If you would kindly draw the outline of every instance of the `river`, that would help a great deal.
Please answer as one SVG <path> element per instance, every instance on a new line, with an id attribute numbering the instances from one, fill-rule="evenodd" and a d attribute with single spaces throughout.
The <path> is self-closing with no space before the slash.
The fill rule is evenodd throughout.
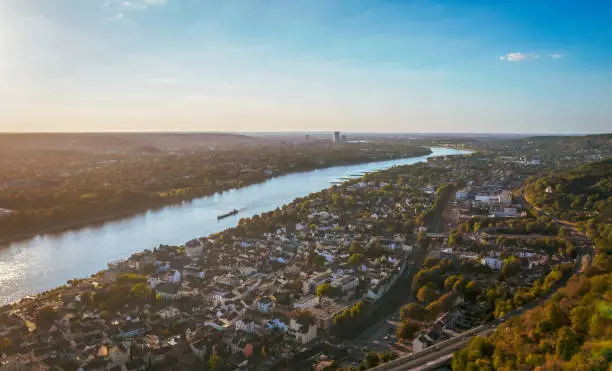
<path id="1" fill-rule="evenodd" d="M 445 148 L 432 148 L 433 153 L 426 156 L 328 168 L 279 176 L 261 183 L 204 197 L 180 204 L 150 211 L 127 218 L 107 222 L 103 224 L 57 233 L 42 234 L 29 239 L 0 246 L 0 306 L 18 300 L 23 297 L 62 285 L 69 279 L 88 276 L 106 267 L 107 262 L 129 256 L 135 252 L 153 248 L 161 244 L 182 244 L 191 239 L 208 235 L 235 226 L 239 219 L 275 209 L 295 199 L 326 188 L 334 183 L 367 172 L 379 171 L 395 165 L 406 165 L 426 161 L 428 157 L 465 154 L 470 152 Z M 238 214 L 219 220 L 216 216 L 235 209 L 241 210 Z"/>

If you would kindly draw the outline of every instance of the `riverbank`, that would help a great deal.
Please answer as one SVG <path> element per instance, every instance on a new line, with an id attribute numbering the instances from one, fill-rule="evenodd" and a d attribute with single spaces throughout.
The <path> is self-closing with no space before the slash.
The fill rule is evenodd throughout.
<path id="1" fill-rule="evenodd" d="M 221 187 L 214 191 L 208 190 L 189 195 L 185 197 L 175 197 L 167 199 L 166 202 L 155 203 L 151 203 L 104 215 L 98 215 L 89 217 L 81 218 L 72 222 L 60 223 L 46 227 L 39 228 L 35 231 L 11 234 L 0 237 L 0 245 L 4 245 L 29 239 L 44 234 L 53 234 L 62 233 L 87 227 L 98 225 L 131 217 L 144 213 L 169 207 L 192 201 L 201 198 L 266 182 L 272 179 L 292 174 L 309 172 L 315 170 L 380 162 L 381 161 L 359 161 L 352 163 L 334 164 L 330 166 L 313 167 L 309 169 L 303 169 L 292 171 L 286 171 L 258 179 L 246 180 L 238 187 Z M 396 160 L 427 156 L 433 154 L 432 148 L 423 147 L 423 154 L 411 154 L 407 156 L 400 156 L 386 159 L 383 161 Z"/>
<path id="2" fill-rule="evenodd" d="M 334 167 L 274 177 L 264 182 L 169 206 L 163 207 L 116 220 L 91 222 L 86 228 L 68 230 L 62 233 L 40 234 L 34 238 L 12 243 L 0 249 L 0 305 L 17 301 L 21 298 L 65 284 L 67 280 L 80 277 L 85 277 L 106 268 L 107 262 L 127 257 L 134 253 L 162 245 L 180 245 L 198 236 L 207 236 L 236 226 L 240 219 L 263 214 L 290 203 L 294 200 L 324 190 L 343 178 L 355 178 L 360 174 L 371 173 L 394 167 L 426 162 L 429 158 L 443 156 L 464 155 L 470 152 L 434 147 L 431 155 L 399 159 L 356 165 Z M 240 213 L 218 221 L 217 216 L 232 209 L 239 209 Z"/>

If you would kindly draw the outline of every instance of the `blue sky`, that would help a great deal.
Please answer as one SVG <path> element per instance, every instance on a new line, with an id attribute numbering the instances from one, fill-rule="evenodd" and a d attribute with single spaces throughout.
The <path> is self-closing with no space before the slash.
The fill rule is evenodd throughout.
<path id="1" fill-rule="evenodd" d="M 245 0 L 1 0 L 0 5 L 0 131 L 84 131 L 139 130 L 251 131 L 320 130 L 411 132 L 527 132 L 544 133 L 611 132 L 612 119 L 612 4 L 605 1 L 374 1 L 352 0 L 269 1 Z"/>

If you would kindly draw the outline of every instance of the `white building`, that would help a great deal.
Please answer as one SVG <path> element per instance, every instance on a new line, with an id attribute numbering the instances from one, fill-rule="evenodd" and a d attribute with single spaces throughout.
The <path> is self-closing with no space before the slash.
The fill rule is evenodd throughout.
<path id="1" fill-rule="evenodd" d="M 354 290 L 359 286 L 359 280 L 357 277 L 351 276 L 344 276 L 339 278 L 332 282 L 332 286 L 336 287 L 342 290 L 343 294 Z"/>
<path id="2" fill-rule="evenodd" d="M 475 195 L 475 201 L 479 201 L 479 202 L 487 204 L 496 203 L 500 203 L 501 197 L 499 194 L 479 194 Z"/>
<path id="3" fill-rule="evenodd" d="M 165 319 L 170 319 L 178 317 L 180 315 L 180 311 L 176 308 L 172 307 L 167 307 L 157 312 L 160 318 Z"/>
<path id="4" fill-rule="evenodd" d="M 255 331 L 255 322 L 252 320 L 244 319 L 240 319 L 235 323 L 235 327 L 237 331 L 241 330 L 246 332 L 249 333 L 254 333 Z"/>
<path id="5" fill-rule="evenodd" d="M 186 244 L 185 249 L 185 255 L 191 258 L 196 258 L 202 255 L 203 249 L 202 242 L 199 240 L 193 240 Z"/>
<path id="6" fill-rule="evenodd" d="M 322 284 L 331 282 L 332 275 L 328 272 L 325 272 L 310 278 L 303 282 L 303 292 L 305 296 L 310 293 L 313 294 L 315 293 L 317 287 Z"/>
<path id="7" fill-rule="evenodd" d="M 318 296 L 313 295 L 309 295 L 307 296 L 302 298 L 294 303 L 293 302 L 293 307 L 297 309 L 304 309 L 313 307 L 318 304 L 319 300 Z"/>
<path id="8" fill-rule="evenodd" d="M 317 326 L 313 323 L 301 323 L 294 318 L 291 318 L 289 328 L 290 334 L 294 334 L 296 341 L 302 344 L 306 344 L 313 340 L 317 337 Z"/>
<path id="9" fill-rule="evenodd" d="M 512 195 L 510 191 L 508 190 L 503 190 L 500 195 L 501 203 L 507 205 L 511 204 L 512 202 Z"/>
<path id="10" fill-rule="evenodd" d="M 185 277 L 189 277 L 189 276 L 198 278 L 203 279 L 205 278 L 205 271 L 201 269 L 194 265 L 188 265 L 183 268 L 183 276 Z"/>
<path id="11" fill-rule="evenodd" d="M 501 259 L 492 257 L 486 257 L 481 259 L 481 263 L 495 270 L 501 270 L 502 268 L 503 262 Z"/>
<path id="12" fill-rule="evenodd" d="M 464 189 L 458 190 L 456 193 L 456 199 L 459 200 L 464 200 L 468 198 L 469 194 L 469 189 L 465 188 Z"/>

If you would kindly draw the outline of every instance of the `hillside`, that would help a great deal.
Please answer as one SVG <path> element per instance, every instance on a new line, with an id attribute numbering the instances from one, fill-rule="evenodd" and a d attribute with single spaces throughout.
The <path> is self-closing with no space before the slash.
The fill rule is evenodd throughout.
<path id="1" fill-rule="evenodd" d="M 601 161 L 612 156 L 612 134 L 596 134 L 598 135 L 574 136 L 536 136 L 514 139 L 491 140 L 483 143 L 484 149 L 492 152 L 499 156 L 523 157 L 529 160 L 537 160 L 548 168 L 560 170 L 567 169 L 580 166 L 581 164 Z"/>
<path id="2" fill-rule="evenodd" d="M 572 222 L 587 233 L 595 241 L 595 252 L 590 266 L 581 273 L 575 276 L 546 303 L 502 325 L 488 338 L 477 337 L 468 347 L 454 355 L 452 365 L 455 370 L 608 370 L 612 359 L 612 220 L 610 216 L 612 212 L 612 160 L 607 160 L 567 171 L 553 173 L 539 179 L 532 179 L 526 183 L 526 197 L 537 208 L 555 217 Z M 588 255 L 590 251 L 584 250 L 583 254 Z"/>
<path id="3" fill-rule="evenodd" d="M 602 249 L 612 253 L 612 159 L 587 165 L 564 172 L 557 172 L 538 179 L 531 179 L 525 186 L 527 199 L 542 210 L 561 219 L 582 224 L 589 235 L 594 239 L 597 246 Z"/>

